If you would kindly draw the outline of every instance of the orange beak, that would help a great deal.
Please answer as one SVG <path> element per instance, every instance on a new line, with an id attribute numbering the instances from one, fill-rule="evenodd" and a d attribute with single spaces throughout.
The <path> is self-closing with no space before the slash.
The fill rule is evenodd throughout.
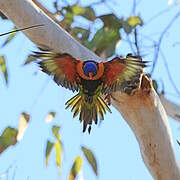
<path id="1" fill-rule="evenodd" d="M 89 72 L 89 78 L 92 79 L 93 77 L 93 73 L 91 72 Z"/>

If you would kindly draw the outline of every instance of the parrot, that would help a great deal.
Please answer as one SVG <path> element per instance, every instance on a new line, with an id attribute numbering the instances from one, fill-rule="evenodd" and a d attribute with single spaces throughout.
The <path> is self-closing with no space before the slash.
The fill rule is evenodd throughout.
<path id="1" fill-rule="evenodd" d="M 98 124 L 98 118 L 104 121 L 104 116 L 107 112 L 111 113 L 110 104 L 111 106 L 111 94 L 117 91 L 124 92 L 130 95 L 134 89 L 138 88 L 141 77 L 143 73 L 143 69 L 147 66 L 147 61 L 142 61 L 141 56 L 134 56 L 131 54 L 129 54 L 125 57 L 115 57 L 108 61 L 97 62 L 93 58 L 85 61 L 75 58 L 67 53 L 60 53 L 54 52 L 45 46 L 39 45 L 46 48 L 39 48 L 39 51 L 35 51 L 30 55 L 36 59 L 41 59 L 38 63 L 41 70 L 51 76 L 53 76 L 53 80 L 59 85 L 74 92 L 76 91 L 78 93 L 70 99 L 65 103 L 66 109 L 70 108 L 73 113 L 73 118 L 79 115 L 79 119 L 83 124 L 83 132 L 85 132 L 88 125 L 88 131 L 90 134 L 92 123 Z M 41 26 L 45 26 L 42 24 L 27 27 L 14 30 L 6 33 L 0 34 L 0 36 L 8 35 L 8 34 L 20 31 L 22 31 Z"/>
<path id="2" fill-rule="evenodd" d="M 83 132 L 85 132 L 88 125 L 88 131 L 90 134 L 92 123 L 98 124 L 98 118 L 104 121 L 104 116 L 107 112 L 111 113 L 110 105 L 111 93 L 118 91 L 125 92 L 129 94 L 133 91 L 132 90 L 137 88 L 141 76 L 143 72 L 144 67 L 146 67 L 146 61 L 142 61 L 140 57 L 129 54 L 124 58 L 122 57 L 115 57 L 109 61 L 105 61 L 97 62 L 95 60 L 91 59 L 84 61 L 75 58 L 67 53 L 59 53 L 46 49 L 47 50 L 41 48 L 40 51 L 34 51 L 32 55 L 35 58 L 40 60 L 38 63 L 41 71 L 53 77 L 53 80 L 59 85 L 74 92 L 77 92 L 77 94 L 71 98 L 65 103 L 66 109 L 71 108 L 71 112 L 73 112 L 73 118 L 79 115 L 79 120 L 83 125 Z"/>

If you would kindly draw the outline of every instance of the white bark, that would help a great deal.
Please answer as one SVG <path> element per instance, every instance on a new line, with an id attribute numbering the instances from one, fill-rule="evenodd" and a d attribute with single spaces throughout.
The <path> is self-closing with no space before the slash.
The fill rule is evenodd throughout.
<path id="1" fill-rule="evenodd" d="M 162 105 L 158 96 L 147 79 L 143 77 L 143 85 L 133 96 L 129 96 L 125 94 L 118 92 L 113 94 L 113 104 L 120 112 L 129 125 L 132 129 L 139 143 L 140 149 L 145 163 L 153 177 L 158 180 L 180 180 L 180 170 L 175 157 L 171 133 L 167 119 L 166 113 Z M 67 33 L 49 18 L 36 6 L 29 0 L 0 0 L 0 10 L 14 22 L 16 26 L 20 28 L 33 25 L 39 24 L 43 24 L 46 26 L 30 30 L 23 32 L 28 36 L 30 40 L 37 44 L 43 44 L 48 46 L 57 51 L 62 52 L 66 52 L 77 58 L 85 60 L 86 59 L 92 59 L 99 60 L 100 58 L 86 48 L 81 45 L 76 41 Z"/>
<path id="2" fill-rule="evenodd" d="M 116 93 L 113 98 L 115 107 L 119 110 L 124 118 L 132 129 L 139 143 L 142 156 L 145 163 L 155 180 L 176 180 L 180 179 L 180 172 L 178 164 L 175 158 L 173 147 L 172 137 L 167 118 L 166 113 L 161 103 L 159 98 L 154 89 L 149 89 L 148 81 L 147 79 L 143 82 L 148 84 L 144 85 L 144 89 L 142 86 L 135 95 L 131 96 L 125 95 L 120 93 Z"/>
<path id="3" fill-rule="evenodd" d="M 167 99 L 164 95 L 160 95 L 160 99 L 168 115 L 168 116 L 172 117 L 174 120 L 180 121 L 180 106 L 174 103 Z"/>
<path id="4" fill-rule="evenodd" d="M 94 53 L 83 46 L 78 42 L 75 40 L 65 31 L 56 23 L 53 21 L 41 10 L 30 0 L 1 0 L 0 3 L 0 9 L 7 17 L 13 21 L 18 28 L 27 27 L 33 25 L 42 24 L 45 26 L 24 31 L 24 34 L 28 36 L 28 38 L 36 44 L 41 45 L 45 45 L 52 48 L 54 50 L 58 52 L 67 52 L 67 51 L 72 55 L 78 59 L 83 57 L 84 60 L 91 58 L 99 60 L 100 58 L 94 54 Z"/>

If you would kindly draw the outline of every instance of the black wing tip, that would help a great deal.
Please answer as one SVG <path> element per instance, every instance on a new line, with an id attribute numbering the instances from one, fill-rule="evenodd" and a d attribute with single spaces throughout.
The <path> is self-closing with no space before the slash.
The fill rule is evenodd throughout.
<path id="1" fill-rule="evenodd" d="M 42 71 L 46 69 L 44 65 L 44 62 L 43 61 L 39 61 L 37 62 L 36 62 L 38 66 L 39 66 Z"/>
<path id="2" fill-rule="evenodd" d="M 132 55 L 132 53 L 128 53 L 125 57 L 121 56 L 117 56 L 110 60 L 110 61 L 118 59 L 123 61 L 130 60 L 131 60 L 132 64 L 133 62 L 136 63 L 144 63 L 145 64 L 153 62 L 151 61 L 144 61 L 141 56 L 137 55 Z"/>

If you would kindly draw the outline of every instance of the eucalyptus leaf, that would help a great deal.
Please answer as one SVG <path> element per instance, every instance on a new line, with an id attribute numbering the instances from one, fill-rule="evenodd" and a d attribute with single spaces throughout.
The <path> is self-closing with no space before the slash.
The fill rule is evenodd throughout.
<path id="1" fill-rule="evenodd" d="M 0 153 L 1 153 L 10 146 L 13 145 L 15 145 L 17 142 L 17 138 L 16 140 L 18 131 L 16 128 L 8 127 L 3 131 L 3 132 L 1 136 L 0 137 Z"/>
<path id="2" fill-rule="evenodd" d="M 54 111 L 50 112 L 49 112 L 45 119 L 46 124 L 47 123 L 50 123 L 55 117 L 56 116 L 56 112 L 52 112 Z M 58 128 L 58 130 L 59 130 L 59 129 Z"/>
<path id="3" fill-rule="evenodd" d="M 4 56 L 0 56 L 0 62 L 1 70 L 4 76 L 6 84 L 8 84 L 8 74 L 7 70 L 6 61 Z"/>
<path id="4" fill-rule="evenodd" d="M 5 41 L 2 45 L 3 48 L 5 46 L 16 36 L 17 32 L 13 32 L 9 34 Z M 16 28 L 14 28 L 10 31 L 12 31 L 16 30 Z"/>
<path id="5" fill-rule="evenodd" d="M 22 140 L 24 136 L 24 134 L 28 126 L 29 121 L 30 119 L 30 115 L 28 113 L 22 112 L 24 113 L 21 113 L 19 124 L 17 138 L 18 141 Z"/>
<path id="6" fill-rule="evenodd" d="M 47 142 L 45 155 L 46 159 L 46 166 L 48 166 L 48 165 L 50 154 L 54 146 L 54 143 L 48 140 Z"/>
<path id="7" fill-rule="evenodd" d="M 87 160 L 91 166 L 93 170 L 97 177 L 98 173 L 97 166 L 97 162 L 95 157 L 92 151 L 89 149 L 83 146 L 81 148 Z"/>
<path id="8" fill-rule="evenodd" d="M 54 145 L 55 146 L 56 158 L 56 164 L 60 170 L 61 167 L 62 155 L 62 145 L 60 140 L 57 140 Z"/>
<path id="9" fill-rule="evenodd" d="M 114 53 L 115 47 L 117 43 L 120 39 L 119 29 L 114 29 L 103 27 L 97 31 L 93 38 L 90 42 L 86 42 L 85 45 L 89 48 L 94 51 L 99 55 L 100 55 L 105 52 L 110 48 L 112 51 L 107 54 L 110 56 L 112 56 Z M 113 47 L 109 46 L 113 44 Z"/>
<path id="10" fill-rule="evenodd" d="M 118 29 L 122 28 L 123 24 L 123 18 L 120 19 L 118 18 L 113 14 L 107 14 L 97 17 L 100 18 L 103 22 L 105 27 L 113 28 L 114 29 Z"/>
<path id="11" fill-rule="evenodd" d="M 52 131 L 55 137 L 59 140 L 60 140 L 60 136 L 59 132 L 60 126 L 53 125 L 55 126 L 52 127 Z"/>
<path id="12" fill-rule="evenodd" d="M 83 161 L 81 157 L 79 156 L 76 157 L 71 169 L 69 177 L 69 180 L 74 180 L 76 178 L 80 171 L 81 170 Z"/>

